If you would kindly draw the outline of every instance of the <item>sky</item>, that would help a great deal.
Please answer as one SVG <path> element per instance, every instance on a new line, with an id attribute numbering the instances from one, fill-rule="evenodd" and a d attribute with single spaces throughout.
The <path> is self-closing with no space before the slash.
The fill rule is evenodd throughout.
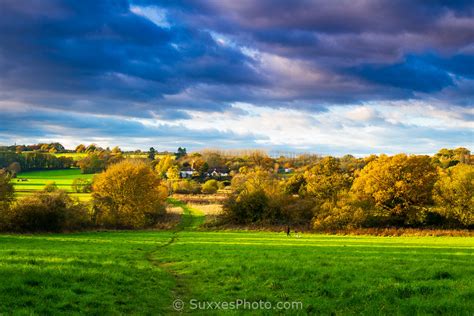
<path id="1" fill-rule="evenodd" d="M 58 141 L 70 148 L 84 142 L 106 146 L 118 145 L 123 149 L 148 149 L 151 145 L 159 150 L 172 150 L 182 145 L 191 151 L 206 148 L 254 148 L 338 155 L 347 154 L 361 155 L 400 152 L 426 154 L 433 153 L 444 147 L 474 147 L 474 1 L 394 1 L 346 0 L 337 1 L 277 0 L 150 1 L 144 0 L 0 0 L 0 144 L 25 144 Z"/>

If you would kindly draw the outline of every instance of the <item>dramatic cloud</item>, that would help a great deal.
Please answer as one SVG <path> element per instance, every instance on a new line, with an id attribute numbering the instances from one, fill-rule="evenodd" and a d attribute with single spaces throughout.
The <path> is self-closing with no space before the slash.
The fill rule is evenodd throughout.
<path id="1" fill-rule="evenodd" d="M 474 5 L 472 1 L 269 1 L 232 0 L 184 1 L 136 0 L 107 1 L 29 0 L 21 1 L 3 0 L 0 6 L 0 143 L 29 142 L 54 138 L 71 143 L 94 141 L 113 144 L 125 142 L 128 147 L 146 147 L 148 142 L 169 147 L 180 145 L 194 148 L 212 146 L 257 147 L 277 147 L 333 153 L 352 152 L 357 153 L 405 151 L 433 151 L 438 147 L 459 145 L 472 146 L 474 95 Z"/>

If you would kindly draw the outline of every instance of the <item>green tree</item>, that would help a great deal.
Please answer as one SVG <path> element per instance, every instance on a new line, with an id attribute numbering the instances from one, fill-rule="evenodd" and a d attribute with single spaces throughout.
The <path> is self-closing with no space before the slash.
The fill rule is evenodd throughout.
<path id="1" fill-rule="evenodd" d="M 175 155 L 176 159 L 180 159 L 182 157 L 186 156 L 187 154 L 186 148 L 179 147 L 177 151 L 177 153 L 175 153 Z"/>
<path id="2" fill-rule="evenodd" d="M 148 154 L 148 159 L 152 160 L 153 161 L 155 159 L 156 151 L 154 148 L 155 147 L 150 147 Z"/>

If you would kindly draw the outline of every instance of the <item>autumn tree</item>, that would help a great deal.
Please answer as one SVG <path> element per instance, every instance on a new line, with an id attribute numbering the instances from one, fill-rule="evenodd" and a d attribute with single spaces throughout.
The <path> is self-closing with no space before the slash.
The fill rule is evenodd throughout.
<path id="1" fill-rule="evenodd" d="M 172 180 L 178 180 L 181 178 L 180 175 L 180 171 L 178 166 L 176 165 L 174 165 L 167 170 L 166 175 L 167 179 Z"/>
<path id="2" fill-rule="evenodd" d="M 175 165 L 175 162 L 173 156 L 169 155 L 165 155 L 167 156 L 162 157 L 159 161 L 155 168 L 155 170 L 157 173 L 161 178 L 165 178 L 166 176 L 166 174 L 171 167 Z"/>
<path id="3" fill-rule="evenodd" d="M 91 153 L 97 150 L 98 149 L 96 144 L 90 144 L 90 145 L 86 147 L 85 152 L 87 153 Z"/>
<path id="4" fill-rule="evenodd" d="M 430 163 L 431 159 L 427 156 L 408 156 L 404 154 L 399 154 L 391 157 L 383 155 L 369 163 L 362 170 L 354 182 L 351 190 L 356 200 L 366 203 L 369 209 L 376 216 L 390 220 L 395 224 L 406 224 L 415 223 L 421 220 L 428 206 L 432 205 L 432 191 L 434 184 L 437 179 L 437 173 L 435 167 Z"/>
<path id="5" fill-rule="evenodd" d="M 12 176 L 12 177 L 16 177 L 17 174 L 21 172 L 21 167 L 20 163 L 16 162 L 14 162 L 10 164 L 6 169 Z"/>
<path id="6" fill-rule="evenodd" d="M 83 144 L 81 144 L 77 146 L 76 147 L 75 149 L 76 153 L 81 153 L 85 151 L 86 149 L 85 145 Z"/>
<path id="7" fill-rule="evenodd" d="M 455 166 L 451 167 L 444 171 L 442 171 L 439 179 L 434 186 L 434 194 L 433 196 L 436 203 L 436 210 L 442 215 L 450 219 L 454 219 L 467 226 L 474 225 L 474 165 L 458 164 Z"/>
<path id="8" fill-rule="evenodd" d="M 243 166 L 240 173 L 232 179 L 232 184 L 233 194 L 230 195 L 224 206 L 224 211 L 227 217 L 231 220 L 240 223 L 254 223 L 258 222 L 279 223 L 286 223 L 287 219 L 283 215 L 285 206 L 290 200 L 284 191 L 279 180 L 276 178 L 274 173 L 259 167 L 250 170 Z"/>
<path id="9" fill-rule="evenodd" d="M 124 228 L 134 228 L 150 226 L 154 225 L 165 211 L 164 202 L 168 193 L 165 188 L 161 186 L 161 182 L 149 165 L 141 161 L 133 160 L 125 160 L 111 166 L 104 172 L 100 174 L 94 179 L 93 188 L 93 202 L 96 222 L 100 225 L 111 227 Z"/>
<path id="10" fill-rule="evenodd" d="M 305 189 L 305 193 L 310 196 L 314 197 L 321 202 L 328 200 L 335 200 L 336 196 L 342 190 L 347 189 L 351 186 L 350 178 L 341 167 L 338 159 L 331 157 L 325 157 L 304 174 L 306 184 Z"/>
<path id="11" fill-rule="evenodd" d="M 0 203 L 11 203 L 14 199 L 14 188 L 12 183 L 10 182 L 11 176 L 8 172 L 3 169 L 0 169 Z"/>

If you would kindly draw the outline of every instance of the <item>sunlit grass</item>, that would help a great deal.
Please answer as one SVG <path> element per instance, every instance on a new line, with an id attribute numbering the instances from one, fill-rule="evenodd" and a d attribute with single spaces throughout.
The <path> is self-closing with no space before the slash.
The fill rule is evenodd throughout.
<path id="1" fill-rule="evenodd" d="M 170 290 L 175 282 L 169 274 L 151 264 L 146 258 L 146 254 L 169 239 L 171 233 L 112 232 L 114 233 L 89 233 L 65 235 L 27 236 L 16 236 L 0 235 L 0 314 L 67 314 L 74 313 L 97 314 L 126 314 L 130 313 L 153 314 L 161 313 L 171 298 Z"/>
<path id="2" fill-rule="evenodd" d="M 44 188 L 47 183 L 54 182 L 58 188 L 67 192 L 73 197 L 77 197 L 81 201 L 89 201 L 91 197 L 90 193 L 77 193 L 72 191 L 72 182 L 77 178 L 88 179 L 92 179 L 94 175 L 90 174 L 81 174 L 80 169 L 73 168 L 75 169 L 48 170 L 42 171 L 32 171 L 19 173 L 16 178 L 12 179 L 17 197 L 23 197 L 44 189 Z M 22 181 L 22 179 L 27 179 L 27 181 Z"/>
<path id="3" fill-rule="evenodd" d="M 164 253 L 173 270 L 184 276 L 189 286 L 189 294 L 183 299 L 188 300 L 192 298 L 204 301 L 231 301 L 239 299 L 272 301 L 301 301 L 305 304 L 303 313 L 316 314 L 381 314 L 425 314 L 438 313 L 458 315 L 474 311 L 473 297 L 474 281 L 474 238 L 406 237 L 332 236 L 305 234 L 299 238 L 295 236 L 287 237 L 285 233 L 243 232 L 182 232 L 179 243 L 172 244 Z"/>
<path id="4" fill-rule="evenodd" d="M 39 235 L 0 235 L 0 313 L 33 314 L 173 314 L 172 301 L 178 297 L 186 303 L 190 300 L 231 302 L 237 300 L 279 302 L 303 302 L 303 310 L 288 310 L 284 314 L 333 314 L 340 315 L 355 314 L 374 315 L 378 314 L 413 315 L 435 314 L 452 315 L 470 315 L 474 309 L 474 237 L 391 237 L 302 234 L 288 236 L 283 232 L 221 231 L 203 232 L 199 226 L 205 220 L 201 211 L 171 198 L 170 203 L 183 209 L 182 222 L 172 231 L 101 232 Z M 264 309 L 251 314 L 270 314 Z M 201 315 L 208 315 L 211 311 L 201 311 Z M 190 312 L 189 303 L 183 312 Z"/>

